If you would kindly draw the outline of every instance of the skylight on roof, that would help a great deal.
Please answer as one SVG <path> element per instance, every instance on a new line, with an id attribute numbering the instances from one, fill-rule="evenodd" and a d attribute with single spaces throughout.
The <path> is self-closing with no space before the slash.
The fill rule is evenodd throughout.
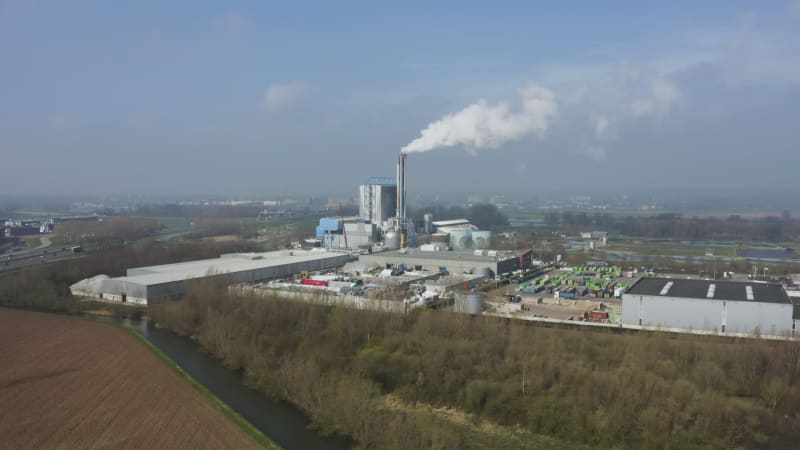
<path id="1" fill-rule="evenodd" d="M 746 286 L 746 297 L 748 301 L 751 301 L 755 300 L 752 286 L 748 286 L 750 285 Z"/>
<path id="2" fill-rule="evenodd" d="M 710 299 L 714 298 L 716 285 L 717 284 L 711 283 L 708 288 L 706 297 Z"/>

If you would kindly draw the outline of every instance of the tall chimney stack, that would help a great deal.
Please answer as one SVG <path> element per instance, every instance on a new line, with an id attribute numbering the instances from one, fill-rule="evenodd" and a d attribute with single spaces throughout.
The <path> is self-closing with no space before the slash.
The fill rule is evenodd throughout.
<path id="1" fill-rule="evenodd" d="M 405 232 L 406 224 L 406 195 L 405 176 L 406 154 L 401 152 L 398 156 L 397 165 L 397 200 L 396 208 L 397 206 L 396 216 L 399 222 L 401 230 L 401 235 Z"/>

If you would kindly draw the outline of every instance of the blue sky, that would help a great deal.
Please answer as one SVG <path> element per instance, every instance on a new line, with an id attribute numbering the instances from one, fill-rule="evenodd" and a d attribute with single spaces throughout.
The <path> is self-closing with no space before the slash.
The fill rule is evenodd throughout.
<path id="1" fill-rule="evenodd" d="M 568 173 L 570 188 L 583 189 L 600 182 L 612 189 L 669 188 L 800 188 L 800 154 L 795 131 L 800 97 L 800 3 L 782 2 L 527 2 L 404 2 L 388 6 L 375 2 L 109 2 L 0 0 L 0 191 L 32 193 L 194 193 L 260 195 L 291 193 L 355 192 L 354 186 L 370 175 L 391 175 L 394 155 L 430 124 L 484 100 L 487 108 L 505 104 L 512 114 L 524 110 L 522 90 L 535 85 L 552 94 L 554 113 L 542 119 L 541 132 L 520 132 L 493 149 L 471 145 L 469 129 L 465 141 L 410 158 L 409 182 L 421 192 L 507 191 L 560 187 Z M 757 164 L 767 176 L 741 177 Z"/>

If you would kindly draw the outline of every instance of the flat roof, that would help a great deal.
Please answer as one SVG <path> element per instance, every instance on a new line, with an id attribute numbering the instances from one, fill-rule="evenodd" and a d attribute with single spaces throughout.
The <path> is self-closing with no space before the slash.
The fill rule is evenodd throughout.
<path id="1" fill-rule="evenodd" d="M 465 219 L 457 219 L 453 220 L 433 221 L 431 223 L 435 226 L 447 226 L 463 224 L 469 224 L 470 222 L 469 220 Z"/>
<path id="2" fill-rule="evenodd" d="M 316 251 L 296 249 L 290 251 L 286 250 L 280 251 L 257 253 L 224 254 L 217 258 L 129 269 L 128 276 L 113 278 L 117 280 L 126 281 L 144 285 L 153 285 L 184 280 L 200 278 L 211 275 L 233 273 L 279 266 L 293 263 L 320 260 L 342 256 L 347 254 L 342 252 Z"/>
<path id="3" fill-rule="evenodd" d="M 696 299 L 709 299 L 739 301 L 749 301 L 791 304 L 790 299 L 781 285 L 768 283 L 686 279 L 651 277 L 643 277 L 628 290 L 626 294 L 668 297 L 676 297 Z M 748 299 L 748 286 L 752 296 Z M 715 285 L 712 290 L 711 285 Z"/>
<path id="4" fill-rule="evenodd" d="M 518 257 L 515 252 L 498 251 L 496 256 L 480 255 L 476 255 L 471 251 L 422 251 L 418 249 L 405 250 L 407 251 L 395 250 L 389 250 L 361 256 L 397 259 L 412 258 L 434 260 L 464 261 L 481 262 L 495 262 Z"/>

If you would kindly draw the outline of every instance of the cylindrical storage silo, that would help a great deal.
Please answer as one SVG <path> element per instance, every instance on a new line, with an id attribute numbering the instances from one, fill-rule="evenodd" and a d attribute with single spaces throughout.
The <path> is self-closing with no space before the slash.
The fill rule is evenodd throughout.
<path id="1" fill-rule="evenodd" d="M 450 245 L 453 250 L 466 250 L 470 248 L 470 235 L 468 230 L 456 230 L 450 232 Z"/>
<path id="2" fill-rule="evenodd" d="M 472 231 L 472 238 L 473 248 L 483 250 L 491 249 L 494 244 L 494 233 L 491 231 Z"/>
<path id="3" fill-rule="evenodd" d="M 469 314 L 481 314 L 483 310 L 484 299 L 481 293 L 470 292 L 468 293 L 457 293 L 455 297 L 454 306 L 454 311 Z"/>
<path id="4" fill-rule="evenodd" d="M 424 221 L 424 230 L 426 234 L 432 234 L 433 232 L 433 216 L 431 213 L 427 213 L 423 215 Z"/>
<path id="5" fill-rule="evenodd" d="M 384 243 L 385 248 L 393 250 L 400 248 L 400 234 L 396 231 L 390 231 L 385 234 Z"/>

